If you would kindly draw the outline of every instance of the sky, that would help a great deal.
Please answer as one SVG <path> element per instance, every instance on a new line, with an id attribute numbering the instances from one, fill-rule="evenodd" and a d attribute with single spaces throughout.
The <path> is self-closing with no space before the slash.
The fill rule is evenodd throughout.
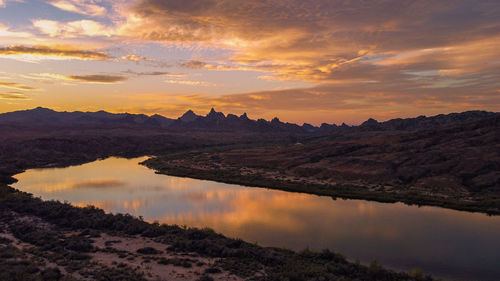
<path id="1" fill-rule="evenodd" d="M 237 114 L 247 113 L 253 119 L 279 117 L 282 121 L 319 124 L 323 122 L 357 124 L 371 117 L 381 121 L 394 118 L 476 110 L 500 111 L 500 2 L 496 0 L 307 0 L 26 0 L 0 0 L 0 113 L 43 106 L 60 111 L 99 111 L 157 114 L 175 118 L 190 108 L 203 116 L 213 107 L 218 111 Z"/>

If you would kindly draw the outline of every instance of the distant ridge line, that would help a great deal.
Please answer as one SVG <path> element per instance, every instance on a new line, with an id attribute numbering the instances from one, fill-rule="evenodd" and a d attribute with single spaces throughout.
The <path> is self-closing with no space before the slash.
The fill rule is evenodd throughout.
<path id="1" fill-rule="evenodd" d="M 111 113 L 101 110 L 96 112 L 68 111 L 59 112 L 48 108 L 38 107 L 33 109 L 17 111 L 0 114 L 0 125 L 17 125 L 27 127 L 63 127 L 76 126 L 106 128 L 150 128 L 178 130 L 216 130 L 233 131 L 270 132 L 305 133 L 324 133 L 347 130 L 366 131 L 410 131 L 456 124 L 500 115 L 499 113 L 476 110 L 459 113 L 441 114 L 429 117 L 423 116 L 412 118 L 395 118 L 381 123 L 371 117 L 359 126 L 340 125 L 323 123 L 320 127 L 305 123 L 301 126 L 293 123 L 283 122 L 276 117 L 269 121 L 262 119 L 255 120 L 248 118 L 246 112 L 239 116 L 232 114 L 225 114 L 212 108 L 206 116 L 198 115 L 192 110 L 187 111 L 177 119 L 168 118 L 158 114 L 151 115 L 124 113 Z"/>

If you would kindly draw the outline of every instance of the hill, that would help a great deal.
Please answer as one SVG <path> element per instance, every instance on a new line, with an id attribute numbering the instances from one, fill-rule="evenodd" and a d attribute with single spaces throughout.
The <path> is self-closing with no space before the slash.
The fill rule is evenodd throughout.
<path id="1" fill-rule="evenodd" d="M 305 123 L 300 126 L 296 124 L 283 122 L 276 117 L 269 121 L 263 119 L 253 120 L 249 118 L 246 113 L 239 116 L 232 114 L 226 115 L 213 109 L 205 116 L 197 115 L 191 109 L 175 120 L 156 114 L 151 116 L 140 114 L 120 113 L 116 114 L 103 111 L 93 112 L 59 112 L 45 108 L 39 107 L 34 109 L 0 114 L 0 126 L 14 126 L 26 129 L 31 128 L 53 128 L 116 129 L 146 129 L 176 131 L 190 130 L 195 131 L 221 131 L 267 133 L 271 132 L 299 134 L 325 134 L 338 132 L 349 133 L 372 131 L 382 132 L 399 131 L 411 131 L 434 128 L 476 120 L 500 115 L 496 113 L 483 111 L 471 111 L 460 113 L 444 114 L 428 117 L 422 116 L 404 119 L 398 118 L 383 122 L 379 122 L 371 118 L 358 126 L 338 125 L 324 123 L 318 127 Z"/>
<path id="2" fill-rule="evenodd" d="M 386 133 L 385 131 L 367 132 L 338 132 L 315 138 L 306 138 L 297 143 L 257 147 L 183 153 L 164 155 L 146 161 L 146 165 L 166 174 L 199 178 L 255 186 L 259 186 L 350 198 L 370 199 L 390 202 L 401 201 L 411 204 L 434 205 L 465 210 L 500 214 L 500 116 L 487 114 L 486 118 L 458 123 L 450 122 L 451 118 L 444 118 L 445 125 L 434 125 L 427 129 Z M 416 120 L 407 121 L 400 122 L 411 124 Z M 409 125 L 412 129 L 417 125 Z"/>

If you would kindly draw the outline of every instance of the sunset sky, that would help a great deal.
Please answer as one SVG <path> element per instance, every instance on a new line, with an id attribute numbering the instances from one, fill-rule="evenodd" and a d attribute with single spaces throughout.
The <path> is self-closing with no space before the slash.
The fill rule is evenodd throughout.
<path id="1" fill-rule="evenodd" d="M 472 110 L 500 111 L 500 2 L 496 0 L 445 0 L 441 1 L 379 0 L 171 0 L 0 0 L 0 113 L 41 106 L 64 111 L 80 110 L 161 114 L 168 117 L 177 117 L 189 108 L 204 115 L 214 106 L 217 111 L 240 114 L 246 111 L 251 119 L 277 117 L 284 121 L 319 124 L 323 122 L 356 124 L 372 117 L 378 120 Z"/>

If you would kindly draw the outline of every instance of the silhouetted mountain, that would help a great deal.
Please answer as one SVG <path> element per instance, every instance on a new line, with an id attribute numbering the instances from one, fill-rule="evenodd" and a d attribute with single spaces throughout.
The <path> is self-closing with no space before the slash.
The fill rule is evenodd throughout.
<path id="1" fill-rule="evenodd" d="M 70 127 L 75 126 L 79 127 L 120 128 L 133 128 L 137 127 L 144 128 L 167 128 L 174 120 L 158 115 L 149 116 L 142 114 L 132 114 L 126 113 L 114 114 L 103 111 L 93 112 L 82 112 L 78 111 L 72 112 L 59 112 L 49 109 L 39 107 L 34 109 L 0 114 L 0 124 L 5 125 L 14 125 L 26 127 Z"/>
<path id="2" fill-rule="evenodd" d="M 411 131 L 423 129 L 429 129 L 471 121 L 494 116 L 499 114 L 485 111 L 467 111 L 469 112 L 436 115 L 431 117 L 421 116 L 414 118 L 409 118 L 403 119 L 399 118 L 380 123 L 371 118 L 366 121 L 360 126 L 366 129 L 377 130 L 400 131 Z"/>
<path id="3" fill-rule="evenodd" d="M 380 130 L 381 128 L 380 123 L 376 120 L 372 118 L 369 118 L 367 121 L 363 122 L 360 126 L 361 129 Z"/>
<path id="4" fill-rule="evenodd" d="M 249 119 L 246 112 L 242 114 L 239 118 L 243 120 L 246 120 L 244 119 L 248 120 L 249 120 Z"/>
<path id="5" fill-rule="evenodd" d="M 152 115 L 147 122 L 148 124 L 153 125 L 158 125 L 163 128 L 165 128 L 172 124 L 175 121 L 172 119 L 170 119 L 160 115 L 156 114 L 154 115 Z"/>
<path id="6" fill-rule="evenodd" d="M 401 130 L 410 131 L 422 129 L 429 129 L 471 121 L 500 115 L 496 113 L 484 111 L 469 111 L 461 113 L 441 114 L 431 117 L 421 116 L 414 118 L 409 118 L 403 119 L 399 118 L 380 123 L 380 129 L 385 130 Z"/>
<path id="7" fill-rule="evenodd" d="M 308 132 L 312 132 L 310 133 L 317 131 L 318 129 L 318 128 L 308 123 L 303 123 L 302 128 Z"/>
<path id="8" fill-rule="evenodd" d="M 196 115 L 192 110 L 188 110 L 187 112 L 182 115 L 182 116 L 177 119 L 184 122 L 191 122 L 195 120 L 197 118 L 201 116 Z"/>
<path id="9" fill-rule="evenodd" d="M 442 114 L 430 117 L 422 116 L 414 118 L 404 118 L 406 119 L 399 118 L 393 119 L 383 122 L 378 122 L 376 119 L 370 118 L 358 126 L 349 126 L 344 123 L 340 126 L 332 125 L 324 123 L 320 126 L 319 131 L 324 133 L 345 130 L 349 130 L 349 132 L 364 131 L 413 131 L 425 129 L 432 129 L 440 127 L 458 124 L 496 116 L 500 116 L 500 113 L 489 112 L 485 111 L 469 111 L 461 113 Z"/>
<path id="10" fill-rule="evenodd" d="M 206 115 L 206 119 L 208 120 L 215 121 L 223 121 L 225 119 L 225 115 L 221 112 L 216 112 L 213 107 L 210 112 Z"/>
<path id="11" fill-rule="evenodd" d="M 189 110 L 177 119 L 170 119 L 157 114 L 150 116 L 139 114 L 122 113 L 116 114 L 103 111 L 93 112 L 59 112 L 45 108 L 39 107 L 34 109 L 0 114 L 0 125 L 4 125 L 40 128 L 50 127 L 57 128 L 77 127 L 92 128 L 121 128 L 148 129 L 216 131 L 239 131 L 261 133 L 275 132 L 279 133 L 316 134 L 327 134 L 331 132 L 348 132 L 353 133 L 367 131 L 413 131 L 423 129 L 429 129 L 466 122 L 499 115 L 499 113 L 495 113 L 483 111 L 471 111 L 460 113 L 445 114 L 429 117 L 421 116 L 414 118 L 400 119 L 394 119 L 384 122 L 379 122 L 371 118 L 357 126 L 349 126 L 344 123 L 340 126 L 324 123 L 319 127 L 305 123 L 301 126 L 296 124 L 283 122 L 276 117 L 269 121 L 263 119 L 251 120 L 245 113 L 240 116 L 218 112 L 213 108 L 206 116 L 200 116 Z"/>
<path id="12" fill-rule="evenodd" d="M 277 117 L 271 121 L 260 119 L 256 121 L 249 119 L 246 113 L 243 114 L 239 117 L 233 114 L 224 115 L 224 113 L 215 111 L 213 107 L 210 112 L 205 116 L 196 115 L 190 110 L 177 120 L 169 127 L 172 129 L 209 130 L 238 131 L 243 131 L 260 133 L 273 132 L 285 132 L 302 133 L 311 132 L 310 128 L 303 128 L 295 124 L 281 122 Z"/>
<path id="13" fill-rule="evenodd" d="M 338 126 L 336 124 L 332 124 L 322 123 L 320 127 L 319 128 L 320 131 L 323 132 L 330 132 L 338 129 Z"/>

